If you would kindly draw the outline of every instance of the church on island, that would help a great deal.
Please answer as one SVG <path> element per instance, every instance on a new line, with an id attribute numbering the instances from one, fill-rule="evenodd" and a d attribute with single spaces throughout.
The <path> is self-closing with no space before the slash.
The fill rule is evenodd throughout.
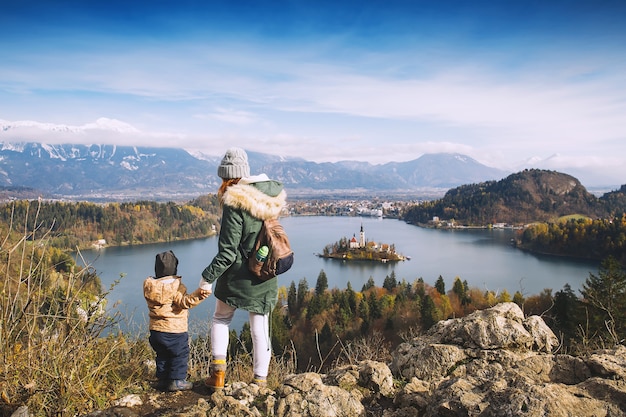
<path id="1" fill-rule="evenodd" d="M 345 238 L 336 243 L 327 245 L 324 249 L 323 253 L 318 255 L 321 257 L 348 260 L 364 260 L 384 262 L 395 261 L 402 261 L 408 259 L 395 251 L 395 244 L 378 243 L 366 240 L 363 225 L 361 224 L 358 240 L 355 233 L 349 241 Z"/>
<path id="2" fill-rule="evenodd" d="M 354 234 L 352 238 L 350 241 L 350 246 L 349 244 L 350 249 L 364 248 L 366 246 L 365 235 L 362 223 L 361 225 L 359 238 L 358 242 L 355 235 Z"/>

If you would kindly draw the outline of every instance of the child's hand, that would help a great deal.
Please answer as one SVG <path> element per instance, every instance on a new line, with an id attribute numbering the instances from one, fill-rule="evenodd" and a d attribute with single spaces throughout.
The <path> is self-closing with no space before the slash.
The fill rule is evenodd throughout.
<path id="1" fill-rule="evenodd" d="M 197 289 L 193 291 L 192 296 L 197 298 L 201 301 L 207 298 L 212 292 L 211 290 L 206 290 L 201 288 L 197 288 Z"/>

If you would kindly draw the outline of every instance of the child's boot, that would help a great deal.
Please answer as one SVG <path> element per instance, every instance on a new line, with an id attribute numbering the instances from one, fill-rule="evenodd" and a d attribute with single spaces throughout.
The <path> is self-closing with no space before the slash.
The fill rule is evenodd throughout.
<path id="1" fill-rule="evenodd" d="M 159 379 L 158 380 L 155 387 L 155 388 L 160 391 L 167 391 L 170 384 L 170 380 L 168 379 L 161 379 L 163 378 Z"/>
<path id="2" fill-rule="evenodd" d="M 225 384 L 226 360 L 224 359 L 213 359 L 211 363 L 210 370 L 210 376 L 205 381 L 205 385 L 210 389 L 214 391 L 223 389 Z"/>
<path id="3" fill-rule="evenodd" d="M 174 380 L 170 381 L 168 388 L 168 391 L 176 391 L 191 390 L 193 387 L 193 383 L 184 379 L 182 380 Z"/>

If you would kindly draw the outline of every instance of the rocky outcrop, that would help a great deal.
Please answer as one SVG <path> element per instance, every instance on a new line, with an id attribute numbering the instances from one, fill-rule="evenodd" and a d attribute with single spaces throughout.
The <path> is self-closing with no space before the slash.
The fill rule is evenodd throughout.
<path id="1" fill-rule="evenodd" d="M 390 365 L 369 360 L 336 369 L 326 374 L 306 373 L 287 376 L 276 391 L 241 382 L 235 383 L 220 392 L 172 413 L 159 413 L 160 416 L 195 416 L 354 417 L 435 417 L 544 416 L 609 417 L 626 416 L 626 347 L 620 346 L 613 349 L 593 352 L 583 357 L 554 353 L 559 341 L 539 316 L 525 317 L 517 304 L 503 303 L 489 309 L 477 311 L 466 317 L 439 322 L 427 334 L 401 344 L 392 354 L 393 359 Z"/>
<path id="2" fill-rule="evenodd" d="M 517 304 L 505 303 L 483 311 L 478 311 L 464 318 L 439 322 L 424 336 L 400 345 L 393 356 L 391 370 L 397 376 L 411 382 L 398 391 L 395 403 L 400 414 L 402 410 L 414 411 L 421 416 L 626 416 L 626 348 L 622 346 L 612 350 L 597 352 L 578 358 L 567 355 L 550 353 L 558 346 L 558 340 L 541 318 L 534 316 L 525 319 Z"/>

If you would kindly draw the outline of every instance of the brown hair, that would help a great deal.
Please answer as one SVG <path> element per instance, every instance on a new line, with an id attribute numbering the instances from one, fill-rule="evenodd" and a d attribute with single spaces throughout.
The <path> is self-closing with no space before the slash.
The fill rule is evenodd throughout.
<path id="1" fill-rule="evenodd" d="M 240 178 L 232 178 L 230 179 L 223 179 L 218 191 L 218 198 L 221 205 L 223 202 L 223 196 L 229 186 L 237 184 L 240 180 Z"/>

